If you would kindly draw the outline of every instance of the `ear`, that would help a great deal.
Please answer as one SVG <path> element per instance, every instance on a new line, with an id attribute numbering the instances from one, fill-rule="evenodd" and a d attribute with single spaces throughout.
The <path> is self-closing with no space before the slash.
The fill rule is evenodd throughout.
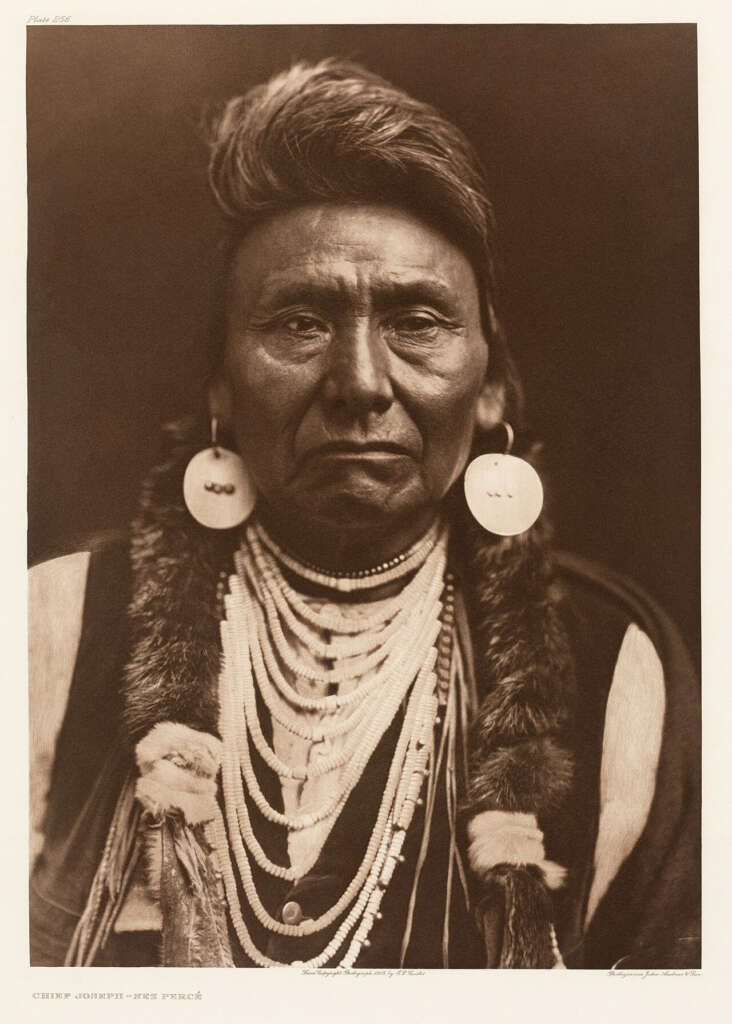
<path id="1" fill-rule="evenodd" d="M 222 375 L 217 374 L 210 383 L 208 387 L 208 399 L 209 415 L 216 418 L 221 428 L 230 431 L 232 427 L 233 398 L 229 382 Z"/>
<path id="2" fill-rule="evenodd" d="M 477 401 L 476 408 L 476 425 L 487 432 L 499 425 L 503 419 L 505 407 L 505 389 L 503 384 L 495 381 L 486 380 Z"/>

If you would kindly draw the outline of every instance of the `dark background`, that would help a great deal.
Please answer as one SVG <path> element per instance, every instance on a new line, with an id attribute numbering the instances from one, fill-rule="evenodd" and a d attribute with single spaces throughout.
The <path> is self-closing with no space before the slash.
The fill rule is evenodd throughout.
<path id="1" fill-rule="evenodd" d="M 218 223 L 205 188 L 206 153 L 197 128 L 204 104 L 242 92 L 299 57 L 350 56 L 439 108 L 471 136 L 487 167 L 503 245 L 503 316 L 525 382 L 531 424 L 546 443 L 545 459 L 559 542 L 637 577 L 669 608 L 698 654 L 699 628 L 699 428 L 696 32 L 691 25 L 559 26 L 473 26 L 83 27 L 28 30 L 29 279 L 29 552 L 32 562 L 73 548 L 86 533 L 123 524 L 130 514 L 137 477 L 156 454 L 159 423 L 194 405 L 200 392 L 211 303 L 210 270 Z"/>

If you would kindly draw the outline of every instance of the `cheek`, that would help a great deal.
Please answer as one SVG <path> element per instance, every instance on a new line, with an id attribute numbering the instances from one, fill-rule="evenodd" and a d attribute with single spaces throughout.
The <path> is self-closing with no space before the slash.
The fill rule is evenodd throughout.
<path id="1" fill-rule="evenodd" d="M 441 386 L 423 403 L 423 430 L 425 445 L 425 470 L 437 488 L 446 491 L 462 470 L 469 454 L 475 428 L 477 404 L 483 385 L 487 361 L 486 357 L 477 359 L 440 382 Z"/>
<path id="2" fill-rule="evenodd" d="M 475 390 L 442 397 L 432 408 L 429 420 L 428 435 L 425 439 L 428 457 L 438 460 L 442 463 L 449 463 L 460 458 L 469 451 L 474 431 L 476 413 L 477 395 Z M 452 471 L 452 465 L 447 465 L 446 469 Z"/>
<path id="3" fill-rule="evenodd" d="M 232 397 L 232 418 L 243 443 L 248 444 L 255 440 L 269 448 L 283 437 L 288 420 L 292 419 L 298 406 L 298 384 L 302 384 L 302 376 L 297 377 L 267 356 L 255 340 L 240 339 L 230 343 L 226 364 Z"/>
<path id="4" fill-rule="evenodd" d="M 447 372 L 427 379 L 422 404 L 426 420 L 433 435 L 447 445 L 454 441 L 458 448 L 464 434 L 472 435 L 478 400 L 483 388 L 487 366 L 487 356 L 475 356 Z"/>

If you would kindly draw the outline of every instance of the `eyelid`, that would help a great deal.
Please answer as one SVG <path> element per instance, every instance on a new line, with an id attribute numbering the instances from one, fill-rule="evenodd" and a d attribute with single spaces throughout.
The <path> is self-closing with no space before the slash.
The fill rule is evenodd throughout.
<path id="1" fill-rule="evenodd" d="M 387 318 L 387 322 L 397 323 L 401 320 L 416 319 L 422 319 L 429 322 L 434 326 L 449 326 L 450 322 L 447 317 L 433 309 L 421 307 L 393 311 Z"/>
<path id="2" fill-rule="evenodd" d="M 251 327 L 258 330 L 287 330 L 290 322 L 299 319 L 313 321 L 313 330 L 316 326 L 327 330 L 329 326 L 326 318 L 310 309 L 300 309 L 296 308 L 278 312 L 271 315 L 259 317 L 251 317 L 250 322 Z"/>
<path id="3" fill-rule="evenodd" d="M 323 317 L 310 313 L 299 312 L 290 314 L 280 319 L 279 323 L 280 327 L 293 334 L 312 335 L 320 335 L 329 333 L 331 328 L 329 322 Z M 298 323 L 298 321 L 304 321 L 304 323 Z"/>
<path id="4" fill-rule="evenodd" d="M 311 313 L 305 312 L 295 312 L 293 313 L 289 313 L 279 318 L 280 322 L 287 324 L 292 321 L 301 320 L 311 321 L 315 323 L 325 325 L 323 318 Z"/>

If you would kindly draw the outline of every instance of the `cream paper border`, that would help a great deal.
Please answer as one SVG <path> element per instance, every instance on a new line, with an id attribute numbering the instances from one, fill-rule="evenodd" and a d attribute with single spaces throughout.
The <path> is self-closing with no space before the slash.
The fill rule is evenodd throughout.
<path id="1" fill-rule="evenodd" d="M 732 623 L 730 602 L 732 475 L 730 294 L 732 290 L 730 194 L 732 118 L 732 21 L 726 3 L 571 2 L 405 2 L 281 3 L 257 5 L 209 0 L 207 4 L 144 2 L 80 4 L 13 2 L 0 13 L 2 148 L 2 271 L 4 336 L 0 350 L 2 573 L 0 616 L 5 653 L 2 676 L 4 709 L 2 874 L 0 1011 L 7 1021 L 282 1021 L 375 1022 L 564 1020 L 585 1016 L 592 1021 L 714 1021 L 728 1015 L 732 908 L 730 901 L 730 772 L 727 759 L 732 733 L 728 685 Z M 501 972 L 435 971 L 412 977 L 361 975 L 307 976 L 294 969 L 271 971 L 28 968 L 27 922 L 27 756 L 25 566 L 25 258 L 26 216 L 24 76 L 26 18 L 70 14 L 73 24 L 442 23 L 697 22 L 700 90 L 703 505 L 702 521 L 704 717 L 704 969 L 699 975 L 645 976 L 641 973 L 610 976 L 603 972 Z M 76 992 L 145 993 L 201 993 L 202 999 L 110 1000 L 74 999 Z M 37 992 L 71 992 L 70 1000 L 33 999 Z"/>

